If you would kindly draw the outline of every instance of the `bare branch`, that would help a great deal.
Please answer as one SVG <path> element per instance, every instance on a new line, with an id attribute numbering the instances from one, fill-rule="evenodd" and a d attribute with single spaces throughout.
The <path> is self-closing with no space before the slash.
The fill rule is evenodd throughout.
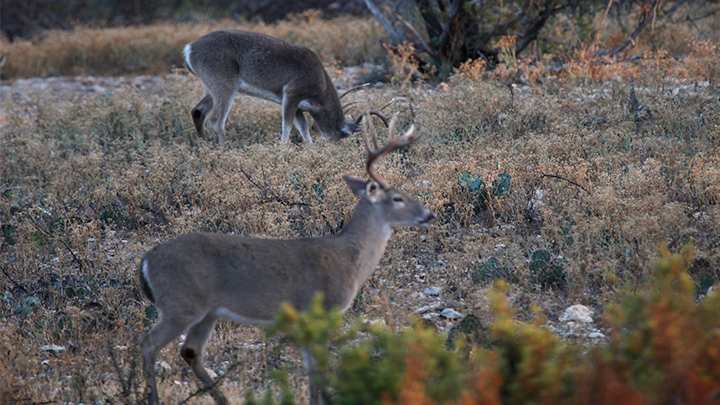
<path id="1" fill-rule="evenodd" d="M 555 0 L 548 0 L 545 9 L 531 26 L 527 30 L 520 41 L 516 42 L 515 50 L 516 54 L 525 49 L 533 40 L 537 39 L 539 32 L 553 14 L 557 11 L 555 8 Z"/>
<path id="2" fill-rule="evenodd" d="M 68 243 L 52 234 L 49 230 L 43 227 L 35 218 L 31 218 L 32 224 L 43 234 L 50 239 L 58 242 L 63 245 L 70 254 L 75 262 L 78 264 L 81 273 L 85 273 L 85 267 L 82 260 L 78 257 Z M 88 263 L 92 266 L 92 262 L 88 260 Z"/>
<path id="3" fill-rule="evenodd" d="M 545 177 L 558 179 L 563 180 L 578 187 L 589 194 L 593 194 L 592 193 L 582 186 L 576 182 L 563 177 L 558 175 L 549 174 L 545 174 L 543 173 L 541 177 Z"/>
<path id="4" fill-rule="evenodd" d="M 31 295 L 29 291 L 21 284 L 16 281 L 11 277 L 9 273 L 4 267 L 0 266 L 0 270 L 6 277 L 9 281 L 21 290 L 27 295 Z"/>
<path id="5" fill-rule="evenodd" d="M 504 23 L 501 23 L 502 14 L 499 14 L 497 23 L 489 33 L 487 37 L 491 37 L 497 32 L 505 32 L 509 26 L 511 27 L 519 22 L 526 17 L 530 7 L 534 2 L 534 0 L 527 0 L 525 4 L 520 13 L 517 14 L 516 17 Z"/>
<path id="6" fill-rule="evenodd" d="M 199 396 L 212 391 L 217 388 L 220 387 L 224 379 L 234 371 L 240 364 L 239 361 L 230 365 L 225 373 L 221 375 L 216 379 L 212 385 L 202 387 L 192 393 L 178 405 L 183 405 L 187 403 L 192 399 L 197 396 Z"/>
<path id="7" fill-rule="evenodd" d="M 421 35 L 414 26 L 405 20 L 399 15 L 395 14 L 396 18 L 398 18 L 411 32 L 415 37 L 423 51 L 428 53 L 433 58 L 437 59 L 438 55 L 436 51 L 431 48 L 424 40 Z"/>
<path id="8" fill-rule="evenodd" d="M 260 190 L 262 202 L 278 202 L 286 206 L 306 206 L 309 204 L 303 203 L 293 202 L 289 201 L 287 197 L 279 194 L 274 191 L 268 183 L 266 178 L 264 179 L 262 184 L 255 180 L 244 168 L 240 167 L 239 169 L 244 176 L 245 176 L 251 185 Z"/>
<path id="9" fill-rule="evenodd" d="M 439 48 L 442 49 L 445 43 L 448 39 L 452 30 L 452 25 L 459 13 L 462 9 L 461 4 L 461 0 L 454 0 L 450 7 L 446 23 L 442 33 L 437 43 Z"/>
<path id="10" fill-rule="evenodd" d="M 596 52 L 598 48 L 598 44 L 600 32 L 602 31 L 602 27 L 611 7 L 613 2 L 613 0 L 609 0 L 604 14 L 596 34 L 594 44 L 594 51 Z"/>
<path id="11" fill-rule="evenodd" d="M 438 19 L 437 20 L 436 14 L 431 11 L 432 6 L 428 0 L 415 0 L 416 5 L 419 11 L 421 16 L 425 22 L 426 29 L 431 37 L 436 37 L 441 35 L 442 31 L 442 25 Z M 439 3 L 443 6 L 445 4 Z"/>
<path id="12" fill-rule="evenodd" d="M 604 53 L 601 53 L 600 56 L 613 56 L 620 52 L 633 42 L 635 39 L 649 23 L 653 21 L 657 13 L 659 2 L 656 0 L 652 3 L 651 8 L 654 11 L 649 15 L 645 16 L 635 31 L 628 36 L 621 44 L 612 50 Z M 682 4 L 682 1 L 677 0 L 666 13 L 664 18 L 670 18 Z"/>
<path id="13" fill-rule="evenodd" d="M 397 45 L 407 40 L 402 33 L 396 31 L 384 16 L 378 7 L 374 4 L 372 0 L 364 0 L 365 4 L 373 15 L 380 23 L 388 34 Z"/>

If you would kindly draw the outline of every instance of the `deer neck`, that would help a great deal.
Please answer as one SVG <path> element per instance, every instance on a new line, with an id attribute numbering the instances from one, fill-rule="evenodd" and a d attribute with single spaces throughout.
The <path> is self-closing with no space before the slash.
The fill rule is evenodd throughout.
<path id="1" fill-rule="evenodd" d="M 353 215 L 348 224 L 337 237 L 343 239 L 345 243 L 352 252 L 352 261 L 360 279 L 361 284 L 365 282 L 370 276 L 379 263 L 391 234 L 391 225 L 386 222 L 369 201 L 362 197 L 360 202 L 356 208 Z"/>

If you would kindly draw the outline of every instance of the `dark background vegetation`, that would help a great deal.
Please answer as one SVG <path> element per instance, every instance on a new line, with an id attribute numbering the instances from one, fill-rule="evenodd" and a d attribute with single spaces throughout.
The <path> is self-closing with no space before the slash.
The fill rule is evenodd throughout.
<path id="1" fill-rule="evenodd" d="M 237 20 L 270 23 L 283 19 L 292 13 L 298 13 L 311 9 L 321 10 L 327 17 L 342 15 L 360 16 L 367 12 L 362 0 L 300 0 L 296 1 L 266 0 L 237 1 L 227 0 L 70 0 L 59 1 L 51 0 L 2 0 L 0 7 L 0 24 L 3 35 L 12 40 L 18 37 L 31 37 L 49 29 L 71 29 L 78 25 L 94 27 L 112 27 L 167 22 L 168 20 L 181 21 L 202 15 L 211 18 L 231 18 Z"/>
<path id="2" fill-rule="evenodd" d="M 593 57 L 627 57 L 620 53 L 633 47 L 638 36 L 648 27 L 654 27 L 663 22 L 693 26 L 701 39 L 709 39 L 714 35 L 702 31 L 699 22 L 705 19 L 718 18 L 717 0 L 687 2 L 678 0 L 672 2 L 659 0 L 538 0 L 496 1 L 444 0 L 407 0 L 379 1 L 371 0 L 313 0 L 297 1 L 263 0 L 240 1 L 218 0 L 197 1 L 189 0 L 149 0 L 145 1 L 89 0 L 52 1 L 48 0 L 4 0 L 0 9 L 0 29 L 6 39 L 32 38 L 47 30 L 70 30 L 77 26 L 90 27 L 116 27 L 174 22 L 188 22 L 211 19 L 230 19 L 240 23 L 249 22 L 271 24 L 292 15 L 298 15 L 308 10 L 319 10 L 322 16 L 329 19 L 343 15 L 357 17 L 372 15 L 389 37 L 384 46 L 396 51 L 400 45 L 410 46 L 420 72 L 443 80 L 468 59 L 482 59 L 492 68 L 503 59 L 529 53 L 536 59 L 551 52 L 560 64 L 574 58 L 561 51 L 566 48 L 590 50 Z M 613 20 L 618 34 L 611 42 L 598 43 L 598 36 L 606 20 Z M 548 35 L 556 29 L 574 34 L 572 39 Z M 498 41 L 510 41 L 510 46 L 498 46 Z M 512 55 L 501 55 L 503 48 Z M 686 8 L 676 15 L 684 4 Z"/>

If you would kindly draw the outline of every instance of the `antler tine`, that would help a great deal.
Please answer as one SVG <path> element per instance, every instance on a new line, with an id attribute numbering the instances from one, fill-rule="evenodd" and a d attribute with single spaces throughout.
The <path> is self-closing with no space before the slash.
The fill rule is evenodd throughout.
<path id="1" fill-rule="evenodd" d="M 365 143 L 366 148 L 369 154 L 374 150 L 378 149 L 376 132 L 373 124 L 370 119 L 363 120 L 363 132 Z M 372 149 L 367 135 L 369 131 L 372 140 L 373 146 Z M 366 111 L 364 114 L 368 114 Z"/>
<path id="2" fill-rule="evenodd" d="M 395 138 L 394 133 L 395 127 L 395 123 L 397 119 L 398 115 L 394 114 L 390 122 L 390 126 L 388 131 L 388 135 L 389 141 L 386 147 L 393 146 L 387 152 L 393 151 L 402 147 L 406 147 L 414 142 L 419 138 L 419 134 L 415 134 L 415 128 L 414 124 L 399 138 Z"/>
<path id="3" fill-rule="evenodd" d="M 381 148 L 378 148 L 376 134 L 372 123 L 365 124 L 367 130 L 368 125 L 371 131 L 374 149 L 371 149 L 369 143 L 366 132 L 364 130 L 365 142 L 368 152 L 368 156 L 366 165 L 366 169 L 370 177 L 378 183 L 382 188 L 386 189 L 391 187 L 389 183 L 376 172 L 375 168 L 375 164 L 382 156 L 400 148 L 410 145 L 419 138 L 419 134 L 415 134 L 415 126 L 413 125 L 399 138 L 395 138 L 394 133 L 395 126 L 397 119 L 397 113 L 390 120 L 388 132 L 388 143 Z"/>
<path id="4" fill-rule="evenodd" d="M 366 83 L 356 86 L 353 87 L 347 90 L 338 96 L 339 98 L 340 99 L 341 99 L 348 94 L 359 90 L 370 85 L 370 83 Z"/>
<path id="5" fill-rule="evenodd" d="M 355 105 L 361 102 L 362 101 L 353 101 L 342 105 L 343 110 L 345 114 L 347 114 L 354 108 L 354 104 Z"/>
<path id="6" fill-rule="evenodd" d="M 358 125 L 364 116 L 368 115 L 368 119 L 370 114 L 375 115 L 380 118 L 387 127 L 389 127 L 389 121 L 387 117 L 383 113 L 382 115 L 382 110 L 394 103 L 405 98 L 401 97 L 399 98 L 394 98 L 382 105 L 382 106 L 375 109 L 365 111 L 356 119 L 355 124 Z"/>
<path id="7" fill-rule="evenodd" d="M 351 88 L 339 95 L 339 99 L 340 99 L 350 93 L 354 92 L 370 85 L 370 83 L 364 83 L 366 84 L 359 85 Z M 348 112 L 352 110 L 352 106 L 362 101 L 352 101 L 345 104 L 342 104 L 342 107 L 344 114 L 350 113 Z M 356 125 L 358 124 L 356 121 Z"/>

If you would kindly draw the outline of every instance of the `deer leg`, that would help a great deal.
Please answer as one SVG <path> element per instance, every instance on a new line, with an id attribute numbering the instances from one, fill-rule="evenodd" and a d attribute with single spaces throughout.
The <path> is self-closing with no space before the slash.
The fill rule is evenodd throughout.
<path id="1" fill-rule="evenodd" d="M 210 391 L 211 396 L 215 399 L 216 404 L 221 405 L 227 405 L 228 401 L 218 388 L 213 386 L 215 382 L 204 365 L 204 349 L 213 329 L 217 319 L 212 312 L 204 317 L 201 321 L 191 327 L 188 332 L 185 342 L 181 350 L 181 356 L 188 364 L 206 387 L 212 387 Z"/>
<path id="2" fill-rule="evenodd" d="M 310 398 L 309 405 L 329 404 L 330 402 L 324 386 L 318 388 L 315 381 L 322 381 L 323 377 L 317 369 L 315 358 L 307 347 L 302 347 L 301 352 L 302 350 L 303 359 L 305 367 L 308 373 L 308 378 Z"/>
<path id="3" fill-rule="evenodd" d="M 142 338 L 142 350 L 144 361 L 144 367 L 143 371 L 147 384 L 148 403 L 151 405 L 158 405 L 159 401 L 155 377 L 155 361 L 158 352 L 181 334 L 190 322 L 186 323 L 171 322 L 161 318 L 159 322 Z"/>
<path id="4" fill-rule="evenodd" d="M 191 110 L 191 114 L 196 131 L 199 138 L 204 138 L 204 124 L 208 114 L 213 108 L 213 100 L 211 95 L 208 92 L 199 103 Z"/>
<path id="5" fill-rule="evenodd" d="M 309 143 L 313 143 L 309 132 L 309 127 L 303 112 L 299 110 L 296 111 L 294 122 L 295 126 L 301 134 L 303 141 Z"/>
<path id="6" fill-rule="evenodd" d="M 290 133 L 293 125 L 293 120 L 297 121 L 297 116 L 300 99 L 284 93 L 282 100 L 282 129 L 281 142 L 285 143 L 289 142 Z"/>
<path id="7" fill-rule="evenodd" d="M 212 89 L 212 98 L 215 104 L 209 114 L 210 123 L 217 135 L 220 145 L 224 144 L 226 139 L 225 132 L 225 123 L 230 109 L 237 91 L 237 87 L 225 86 L 219 86 L 219 89 Z"/>

